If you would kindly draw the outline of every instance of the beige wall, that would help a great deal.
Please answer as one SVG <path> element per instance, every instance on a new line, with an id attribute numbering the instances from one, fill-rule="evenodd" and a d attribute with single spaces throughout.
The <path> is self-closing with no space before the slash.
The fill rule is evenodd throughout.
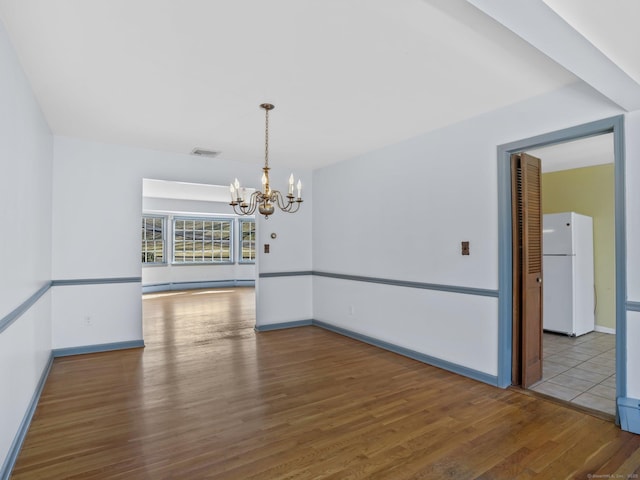
<path id="1" fill-rule="evenodd" d="M 594 229 L 594 259 L 596 294 L 596 325 L 610 329 L 615 329 L 615 239 L 614 216 L 614 164 L 608 164 L 542 174 L 542 197 L 543 213 L 556 213 L 572 211 L 592 217 Z"/>

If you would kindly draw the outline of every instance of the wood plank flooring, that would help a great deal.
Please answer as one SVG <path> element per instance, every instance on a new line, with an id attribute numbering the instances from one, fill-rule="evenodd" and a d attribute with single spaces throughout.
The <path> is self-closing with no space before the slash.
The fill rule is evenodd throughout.
<path id="1" fill-rule="evenodd" d="M 556 479 L 608 475 L 612 478 L 636 478 L 640 471 L 640 437 L 620 430 L 613 423 L 516 391 L 498 389 L 314 327 L 254 333 L 253 289 L 182 292 L 174 295 L 147 295 L 144 302 L 146 348 L 56 359 L 13 473 L 13 479 L 320 479 Z"/>

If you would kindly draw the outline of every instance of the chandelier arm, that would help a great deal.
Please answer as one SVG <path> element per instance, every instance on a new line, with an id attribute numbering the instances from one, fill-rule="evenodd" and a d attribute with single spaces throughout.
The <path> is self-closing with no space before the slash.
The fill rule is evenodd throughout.
<path id="1" fill-rule="evenodd" d="M 256 210 L 258 205 L 260 202 L 261 192 L 259 191 L 254 191 L 251 195 L 249 201 L 249 209 L 247 215 L 253 215 Z"/>
<path id="2" fill-rule="evenodd" d="M 290 201 L 287 211 L 287 213 L 294 213 L 298 210 L 299 206 L 295 201 Z"/>
<path id="3" fill-rule="evenodd" d="M 298 211 L 303 201 L 301 198 L 296 199 L 292 200 L 291 204 L 296 206 L 291 210 L 290 214 L 291 213 L 294 213 Z"/>
<path id="4" fill-rule="evenodd" d="M 247 215 L 247 213 L 245 213 L 245 211 L 242 206 L 236 203 L 235 205 L 231 204 L 233 208 L 235 214 L 239 215 L 240 216 Z"/>
<path id="5" fill-rule="evenodd" d="M 299 202 L 297 202 L 293 196 L 287 195 L 286 197 L 287 201 L 286 210 L 284 210 L 288 213 L 295 213 L 299 208 Z"/>
<path id="6" fill-rule="evenodd" d="M 259 202 L 258 198 L 261 194 L 260 192 L 256 191 L 251 194 L 248 203 L 244 202 L 239 203 L 234 201 L 230 204 L 233 208 L 235 214 L 244 216 L 247 215 L 253 215 L 256 209 Z"/>
<path id="7" fill-rule="evenodd" d="M 290 213 L 294 213 L 298 211 L 303 200 L 296 200 L 292 197 L 288 196 L 284 197 L 279 191 L 274 191 L 278 194 L 277 201 L 278 206 L 283 212 Z M 288 199 L 287 200 L 286 206 L 284 202 L 284 198 Z"/>
<path id="8" fill-rule="evenodd" d="M 281 210 L 286 212 L 289 208 L 290 206 L 290 202 L 286 204 L 284 202 L 284 198 L 282 194 L 278 191 L 277 190 L 272 192 L 272 197 L 277 204 L 277 205 Z"/>
<path id="9" fill-rule="evenodd" d="M 291 204 L 292 208 L 291 208 L 286 212 L 291 213 L 296 213 L 300 207 L 301 202 L 296 201 L 292 201 Z M 295 203 L 295 208 L 294 206 Z"/>

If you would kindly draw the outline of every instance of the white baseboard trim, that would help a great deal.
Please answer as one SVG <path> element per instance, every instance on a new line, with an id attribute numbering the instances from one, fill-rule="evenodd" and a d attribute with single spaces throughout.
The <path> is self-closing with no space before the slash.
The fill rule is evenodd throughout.
<path id="1" fill-rule="evenodd" d="M 595 331 L 597 332 L 611 334 L 616 334 L 616 332 L 615 328 L 606 327 L 597 325 L 595 327 Z"/>
<path id="2" fill-rule="evenodd" d="M 160 284 L 154 284 L 142 285 L 142 293 L 153 293 L 169 291 L 198 289 L 207 288 L 221 288 L 244 287 L 251 287 L 255 286 L 255 280 L 235 280 L 198 281 L 186 282 L 172 282 Z"/>

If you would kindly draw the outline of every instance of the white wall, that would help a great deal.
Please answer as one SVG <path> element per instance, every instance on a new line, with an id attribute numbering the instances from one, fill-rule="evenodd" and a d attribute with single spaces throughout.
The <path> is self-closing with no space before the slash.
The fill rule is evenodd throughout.
<path id="1" fill-rule="evenodd" d="M 206 282 L 216 282 L 253 281 L 256 279 L 255 270 L 255 264 L 242 264 L 236 263 L 232 264 L 210 265 L 184 265 L 167 263 L 169 264 L 149 266 L 142 268 L 142 286 L 151 286 L 175 284 L 179 287 L 179 284 Z"/>
<path id="2" fill-rule="evenodd" d="M 140 299 L 141 295 L 141 288 L 139 283 L 118 283 L 112 284 L 61 286 L 54 287 L 52 298 L 52 312 L 59 314 L 64 313 L 64 318 L 57 318 L 52 333 L 52 345 L 54 349 L 70 348 L 72 347 L 140 340 L 143 334 L 141 321 L 142 311 Z M 105 306 L 105 299 L 111 299 L 113 303 Z M 138 299 L 132 302 L 128 299 Z"/>
<path id="3" fill-rule="evenodd" d="M 378 339 L 472 369 L 497 376 L 498 337 L 497 332 L 497 302 L 495 298 L 402 287 L 337 279 L 317 276 L 313 278 L 314 294 L 314 319 L 342 327 L 354 332 Z M 464 345 L 478 344 L 484 353 L 479 357 L 477 348 L 453 349 L 451 345 Z"/>
<path id="4" fill-rule="evenodd" d="M 52 136 L 13 50 L 3 25 L 0 21 L 0 154 L 0 222 L 3 232 L 0 238 L 0 250 L 4 253 L 0 272 L 0 320 L 17 308 L 51 280 L 51 192 Z M 14 439 L 42 373 L 48 362 L 51 350 L 50 290 L 0 335 L 0 470 Z"/>
<path id="5" fill-rule="evenodd" d="M 53 278 L 58 279 L 85 279 L 141 276 L 140 251 L 140 217 L 142 210 L 142 178 L 223 185 L 237 177 L 248 184 L 253 178 L 258 183 L 260 176 L 260 166 L 243 163 L 105 144 L 56 136 L 54 147 L 53 194 Z M 137 288 L 122 292 L 114 290 L 111 285 L 92 285 L 93 294 L 84 297 L 84 286 L 56 287 L 53 293 L 53 327 L 55 332 L 70 332 L 63 338 L 57 338 L 57 345 L 80 346 L 119 341 L 141 340 L 140 283 Z M 278 267 L 301 269 L 311 267 L 310 214 L 296 216 L 276 213 L 271 220 L 258 219 L 258 232 L 266 222 L 279 230 L 279 243 L 296 247 L 285 250 L 274 248 L 268 259 L 260 261 L 259 272 Z M 83 318 L 92 312 L 109 324 L 109 339 L 101 325 L 79 326 Z M 289 172 L 276 166 L 271 171 L 274 187 L 285 188 Z M 280 314 L 263 309 L 258 301 L 257 318 L 279 323 Z M 57 294 L 75 298 L 75 305 L 56 299 Z M 277 291 L 274 297 L 284 302 L 290 291 Z M 83 236 L 83 232 L 97 232 L 90 242 Z M 298 171 L 298 175 L 304 179 L 311 179 L 310 172 Z M 311 302 L 311 292 L 298 292 Z M 302 205 L 310 213 L 311 201 Z M 123 308 L 129 313 L 123 316 Z"/>
<path id="6" fill-rule="evenodd" d="M 640 251 L 636 246 L 640 244 L 640 128 L 640 111 L 625 115 L 626 164 L 626 203 L 627 233 L 627 296 L 630 301 L 640 302 L 640 255 Z"/>
<path id="7" fill-rule="evenodd" d="M 290 214 L 277 212 L 267 219 L 257 215 L 257 243 L 258 255 L 257 262 L 259 274 L 282 272 L 308 272 L 312 270 L 312 187 L 312 177 L 310 172 L 296 171 L 296 178 L 300 177 L 304 185 L 303 196 L 304 200 L 298 213 Z M 257 300 L 256 325 L 261 326 L 292 321 L 313 319 L 312 296 L 312 280 L 310 276 L 293 276 L 260 278 L 256 288 Z M 270 244 L 270 253 L 264 254 L 264 244 Z M 272 173 L 271 178 L 282 178 L 282 174 L 276 177 Z M 272 233 L 276 233 L 276 239 L 271 238 Z M 281 184 L 283 189 L 287 185 Z"/>
<path id="8" fill-rule="evenodd" d="M 314 172 L 313 269 L 319 271 L 494 290 L 498 289 L 498 240 L 497 145 L 619 114 L 620 110 L 584 84 L 576 84 L 555 92 L 456 124 Z M 437 292 L 346 281 L 324 277 L 313 282 L 314 318 L 489 374 L 497 375 L 498 298 Z M 471 256 L 460 255 L 460 241 L 470 241 Z M 348 315 L 349 307 L 353 307 L 357 315 Z"/>

